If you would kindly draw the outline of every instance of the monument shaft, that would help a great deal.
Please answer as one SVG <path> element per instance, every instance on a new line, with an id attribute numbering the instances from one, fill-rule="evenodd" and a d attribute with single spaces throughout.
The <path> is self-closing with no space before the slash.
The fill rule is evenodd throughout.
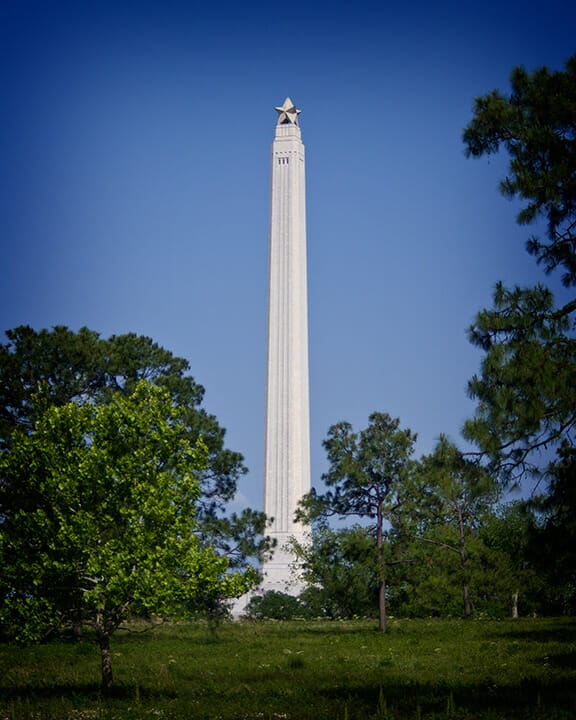
<path id="1" fill-rule="evenodd" d="M 294 556 L 285 546 L 291 536 L 304 541 L 306 526 L 294 522 L 294 514 L 301 497 L 310 490 L 307 282 L 305 200 L 305 156 L 297 116 L 298 112 L 288 97 L 279 113 L 272 150 L 271 215 L 270 221 L 267 392 L 265 454 L 265 513 L 274 520 L 268 532 L 277 543 L 272 559 L 265 562 L 263 568 L 265 590 L 287 591 Z"/>

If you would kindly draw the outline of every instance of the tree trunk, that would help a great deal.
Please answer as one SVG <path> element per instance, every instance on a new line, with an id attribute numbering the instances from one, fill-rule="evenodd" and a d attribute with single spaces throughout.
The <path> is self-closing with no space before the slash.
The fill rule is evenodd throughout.
<path id="1" fill-rule="evenodd" d="M 377 512 L 377 542 L 378 554 L 379 576 L 378 594 L 379 610 L 379 630 L 385 633 L 387 624 L 386 605 L 386 594 L 385 569 L 383 547 L 383 519 L 382 510 L 380 505 Z"/>
<path id="2" fill-rule="evenodd" d="M 381 580 L 379 586 L 378 593 L 379 591 L 379 628 L 382 632 L 386 631 L 387 622 L 386 607 L 386 603 L 385 590 L 386 592 L 385 580 Z"/>
<path id="3" fill-rule="evenodd" d="M 519 616 L 518 609 L 519 591 L 517 590 L 512 596 L 512 618 L 516 620 Z"/>
<path id="4" fill-rule="evenodd" d="M 468 619 L 471 617 L 472 613 L 470 600 L 469 593 L 469 588 L 466 582 L 463 585 L 463 592 L 464 614 L 465 618 Z"/>
<path id="5" fill-rule="evenodd" d="M 472 614 L 469 592 L 467 572 L 467 556 L 465 544 L 465 536 L 462 509 L 461 505 L 457 503 L 456 507 L 459 529 L 459 550 L 463 579 L 463 593 L 464 615 L 465 619 L 471 618 Z"/>
<path id="6" fill-rule="evenodd" d="M 113 683 L 112 664 L 112 658 L 110 650 L 110 641 L 111 635 L 102 612 L 97 612 L 96 625 L 97 638 L 101 654 L 102 687 L 105 689 L 111 688 Z"/>
<path id="7" fill-rule="evenodd" d="M 112 687 L 113 682 L 112 665 L 112 661 L 110 649 L 110 637 L 108 634 L 104 634 L 99 637 L 99 643 L 101 654 L 102 684 L 103 688 L 108 689 Z"/>
<path id="8" fill-rule="evenodd" d="M 82 639 L 82 612 L 81 607 L 77 606 L 72 609 L 72 628 L 74 640 L 78 642 Z"/>

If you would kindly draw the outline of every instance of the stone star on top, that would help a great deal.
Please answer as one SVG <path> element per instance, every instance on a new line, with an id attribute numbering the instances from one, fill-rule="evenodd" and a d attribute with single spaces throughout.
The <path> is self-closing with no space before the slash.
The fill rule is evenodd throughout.
<path id="1" fill-rule="evenodd" d="M 275 107 L 276 112 L 278 113 L 278 119 L 277 124 L 292 124 L 298 126 L 298 116 L 301 112 L 301 110 L 297 109 L 291 99 L 288 96 L 281 107 Z"/>

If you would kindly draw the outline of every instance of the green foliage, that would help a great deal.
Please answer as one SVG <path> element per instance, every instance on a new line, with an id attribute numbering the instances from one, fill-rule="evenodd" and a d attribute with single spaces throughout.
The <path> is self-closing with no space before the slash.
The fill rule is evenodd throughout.
<path id="1" fill-rule="evenodd" d="M 516 600 L 518 615 L 546 614 L 550 611 L 546 601 L 546 580 L 534 565 L 531 547 L 537 519 L 529 504 L 525 501 L 515 501 L 497 507 L 494 512 L 486 517 L 479 531 L 479 537 L 484 547 L 484 580 L 482 601 L 483 605 L 482 609 L 493 617 L 508 616 Z"/>
<path id="2" fill-rule="evenodd" d="M 321 525 L 314 530 L 312 543 L 293 546 L 302 565 L 302 577 L 308 587 L 301 595 L 300 599 L 312 617 L 344 618 L 363 617 L 371 617 L 376 615 L 379 579 L 377 550 L 374 533 L 367 528 L 357 525 L 336 530 L 325 525 Z"/>
<path id="3" fill-rule="evenodd" d="M 469 394 L 478 400 L 476 416 L 465 423 L 464 436 L 476 442 L 498 467 L 505 479 L 514 479 L 519 472 L 534 471 L 534 451 L 545 449 L 571 437 L 576 426 L 576 342 L 568 333 L 571 327 L 567 308 L 556 311 L 551 293 L 540 285 L 530 289 L 515 288 L 511 292 L 498 283 L 494 297 L 494 309 L 481 311 L 470 331 L 471 341 L 486 351 L 480 374 L 473 377 L 469 384 Z"/>
<path id="4" fill-rule="evenodd" d="M 224 431 L 218 424 L 216 418 L 200 407 L 205 391 L 188 373 L 189 365 L 186 359 L 175 357 L 148 338 L 130 333 L 103 339 L 95 332 L 84 328 L 75 333 L 62 326 L 36 332 L 26 325 L 5 332 L 9 343 L 0 346 L 0 444 L 6 445 L 15 426 L 31 432 L 38 415 L 52 405 L 60 406 L 73 401 L 79 403 L 88 402 L 100 404 L 107 402 L 119 391 L 129 396 L 141 380 L 160 386 L 168 392 L 174 404 L 180 409 L 192 443 L 201 435 L 208 451 L 208 463 L 202 475 L 203 490 L 201 512 L 212 513 L 234 496 L 237 479 L 246 471 L 241 456 L 224 448 Z"/>
<path id="5" fill-rule="evenodd" d="M 576 54 L 566 62 L 566 71 L 552 72 L 546 67 L 539 68 L 531 74 L 521 67 L 514 69 L 511 75 L 511 93 L 506 97 L 496 90 L 475 100 L 473 119 L 464 131 L 463 137 L 468 155 L 478 157 L 495 153 L 504 148 L 510 157 L 509 174 L 501 183 L 501 190 L 507 197 L 517 197 L 528 202 L 517 218 L 521 224 L 531 223 L 540 216 L 547 220 L 547 243 L 532 237 L 527 248 L 549 272 L 560 266 L 564 270 L 563 281 L 566 286 L 576 285 L 576 237 L 575 233 L 576 207 Z"/>
<path id="6" fill-rule="evenodd" d="M 38 332 L 25 325 L 6 332 L 8 342 L 0 347 L 0 448 L 11 449 L 13 430 L 30 435 L 34 434 L 36 424 L 48 410 L 63 407 L 72 402 L 78 406 L 101 407 L 118 402 L 119 396 L 130 397 L 142 381 L 161 388 L 178 410 L 178 421 L 185 443 L 193 447 L 201 440 L 206 452 L 206 462 L 195 473 L 199 486 L 194 505 L 195 533 L 199 541 L 206 549 L 215 548 L 220 555 L 227 557 L 229 566 L 240 569 L 246 568 L 250 557 L 259 557 L 266 547 L 264 514 L 249 509 L 226 517 L 226 506 L 235 494 L 238 480 L 246 471 L 241 454 L 229 450 L 224 446 L 225 430 L 201 406 L 205 390 L 188 374 L 189 364 L 185 359 L 176 357 L 148 338 L 131 333 L 103 339 L 96 332 L 83 328 L 76 333 L 63 326 Z M 42 506 L 42 499 L 36 491 L 26 500 L 17 486 L 5 478 L 0 501 L 0 518 L 11 518 L 20 507 Z M 214 586 L 194 596 L 198 606 L 212 614 L 222 611 L 222 599 L 214 596 Z M 50 585 L 62 588 L 62 604 L 69 595 L 66 578 L 54 575 Z M 66 575 L 63 564 L 59 572 Z M 73 453 L 67 460 L 73 463 Z"/>
<path id="7" fill-rule="evenodd" d="M 551 502 L 551 496 L 546 494 L 534 500 L 511 502 L 491 507 L 488 502 L 479 515 L 472 515 L 465 528 L 464 543 L 466 562 L 462 569 L 457 527 L 449 521 L 434 523 L 420 519 L 411 526 L 405 517 L 405 524 L 396 526 L 391 536 L 391 554 L 395 557 L 404 557 L 407 561 L 390 567 L 390 603 L 396 615 L 403 617 L 457 617 L 462 615 L 463 581 L 468 585 L 471 610 L 476 617 L 507 618 L 517 612 L 519 616 L 572 615 L 574 606 L 574 566 L 572 537 L 569 532 L 571 521 L 556 519 L 556 511 L 544 510 Z M 422 494 L 422 506 L 427 507 L 430 501 L 429 494 Z"/>
<path id="8" fill-rule="evenodd" d="M 442 547 L 442 542 L 451 540 L 450 534 L 440 528 L 428 532 L 428 537 L 435 544 L 418 541 L 403 545 L 400 550 L 397 546 L 395 550 L 411 560 L 390 568 L 390 595 L 389 602 L 395 616 L 411 618 L 462 618 L 462 573 L 458 556 Z"/>
<path id="9" fill-rule="evenodd" d="M 400 420 L 391 418 L 387 413 L 372 413 L 369 418 L 369 426 L 358 434 L 353 432 L 350 424 L 345 422 L 334 425 L 329 430 L 327 439 L 323 442 L 331 468 L 323 477 L 324 484 L 334 489 L 321 498 L 324 513 L 346 516 L 352 515 L 377 519 L 379 514 L 392 512 L 396 504 L 396 495 L 400 485 L 406 479 L 416 435 L 408 429 L 400 430 Z"/>
<path id="10" fill-rule="evenodd" d="M 200 491 L 198 473 L 205 467 L 207 451 L 201 440 L 191 448 L 181 412 L 173 404 L 167 391 L 140 381 L 131 394 L 116 393 L 106 405 L 70 404 L 49 407 L 38 419 L 31 434 L 18 430 L 12 434 L 9 451 L 0 455 L 1 495 L 10 497 L 11 510 L 2 523 L 3 596 L 0 600 L 0 615 L 19 641 L 42 638 L 67 609 L 77 610 L 94 625 L 109 666 L 109 638 L 131 612 L 173 614 L 204 588 L 218 586 L 224 596 L 239 596 L 253 579 L 251 573 L 227 575 L 228 560 L 200 543 L 196 535 L 195 510 Z M 104 684 L 111 684 L 111 670 L 105 669 Z"/>
<path id="11" fill-rule="evenodd" d="M 482 531 L 470 531 L 466 537 L 466 563 L 463 571 L 460 556 L 451 549 L 455 533 L 449 528 L 439 526 L 427 531 L 427 542 L 417 540 L 410 544 L 408 550 L 412 562 L 396 566 L 392 570 L 392 578 L 390 603 L 394 608 L 395 613 L 401 617 L 421 618 L 425 617 L 448 618 L 467 617 L 463 611 L 464 583 L 467 585 L 471 616 L 476 617 L 511 618 L 515 594 L 518 593 L 518 611 L 522 617 L 543 609 L 541 592 L 542 586 L 536 573 L 528 567 L 522 571 L 518 570 L 510 550 L 496 548 L 488 543 Z"/>
<path id="12" fill-rule="evenodd" d="M 304 617 L 307 615 L 305 607 L 297 597 L 276 591 L 268 591 L 260 595 L 253 596 L 246 608 L 245 613 L 246 617 L 253 620 L 261 620 L 265 619 L 280 620 L 291 620 Z"/>
<path id="13" fill-rule="evenodd" d="M 480 374 L 469 383 L 469 394 L 479 401 L 475 417 L 467 422 L 464 429 L 465 437 L 477 443 L 508 482 L 515 481 L 517 474 L 542 470 L 539 453 L 566 443 L 573 444 L 576 427 L 576 342 L 573 337 L 576 298 L 556 308 L 552 293 L 542 286 L 508 289 L 498 284 L 495 291 L 493 308 L 481 311 L 470 329 L 470 340 L 486 352 Z M 473 119 L 463 133 L 468 155 L 476 157 L 505 150 L 510 157 L 509 174 L 500 184 L 503 194 L 527 201 L 518 218 L 520 223 L 531 223 L 541 218 L 546 219 L 546 239 L 531 237 L 526 246 L 548 273 L 558 268 L 563 271 L 562 281 L 566 287 L 575 287 L 576 281 L 576 55 L 567 60 L 565 72 L 552 72 L 543 67 L 530 74 L 518 67 L 511 75 L 511 93 L 507 97 L 496 91 L 476 100 Z"/>
<path id="14" fill-rule="evenodd" d="M 529 506 L 536 515 L 538 520 L 531 524 L 527 545 L 527 554 L 532 566 L 542 579 L 544 599 L 543 605 L 546 612 L 550 614 L 576 614 L 576 452 L 565 444 L 559 451 L 557 460 L 552 464 L 549 472 L 547 492 L 533 498 Z"/>
<path id="15" fill-rule="evenodd" d="M 469 459 L 445 436 L 441 435 L 433 453 L 423 457 L 404 487 L 405 516 L 422 529 L 436 525 L 448 526 L 455 530 L 455 545 L 459 545 L 460 527 L 477 528 L 485 515 L 493 506 L 499 495 L 498 487 L 488 472 L 476 462 Z"/>
<path id="16" fill-rule="evenodd" d="M 410 553 L 414 556 L 423 555 L 413 545 L 426 544 L 436 557 L 447 552 L 458 558 L 458 570 L 454 571 L 452 561 L 445 562 L 446 572 L 445 582 L 449 578 L 461 588 L 464 617 L 470 617 L 472 613 L 470 593 L 471 576 L 470 559 L 470 546 L 484 517 L 495 502 L 496 496 L 496 486 L 486 471 L 476 463 L 466 458 L 445 436 L 441 436 L 433 453 L 423 458 L 403 489 L 402 498 L 403 514 L 397 519 L 395 531 L 408 544 Z M 421 594 L 422 584 L 416 587 Z M 412 571 L 417 570 L 417 563 Z M 429 558 L 430 567 L 433 561 Z"/>
<path id="17" fill-rule="evenodd" d="M 404 489 L 401 512 L 395 519 L 391 540 L 393 556 L 408 560 L 392 567 L 390 602 L 399 615 L 413 617 L 454 617 L 462 614 L 464 603 L 464 616 L 477 615 L 493 617 L 509 617 L 514 610 L 521 614 L 546 613 L 553 609 L 546 595 L 554 596 L 558 589 L 547 577 L 543 568 L 539 568 L 532 547 L 539 523 L 533 509 L 525 502 L 496 505 L 500 495 L 497 485 L 484 468 L 461 453 L 443 436 L 432 454 L 424 457 Z"/>
<path id="18" fill-rule="evenodd" d="M 322 519 L 335 515 L 340 517 L 357 516 L 373 520 L 376 551 L 376 561 L 375 570 L 378 575 L 378 598 L 380 629 L 385 631 L 387 618 L 386 611 L 386 575 L 384 522 L 400 507 L 399 496 L 402 485 L 408 478 L 412 467 L 412 455 L 416 436 L 410 429 L 400 429 L 400 420 L 391 418 L 388 414 L 375 412 L 369 416 L 369 426 L 359 433 L 353 432 L 350 424 L 346 422 L 337 423 L 331 427 L 323 444 L 327 452 L 330 468 L 322 477 L 329 490 L 320 496 L 314 489 L 300 502 L 300 516 L 307 520 Z"/>

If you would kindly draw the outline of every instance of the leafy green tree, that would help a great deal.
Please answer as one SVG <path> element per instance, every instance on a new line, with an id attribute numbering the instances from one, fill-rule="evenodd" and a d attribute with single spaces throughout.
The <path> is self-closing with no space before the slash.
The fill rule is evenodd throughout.
<path id="1" fill-rule="evenodd" d="M 37 331 L 25 325 L 6 332 L 8 342 L 0 346 L 0 449 L 9 447 L 14 428 L 32 434 L 36 422 L 48 408 L 62 406 L 72 402 L 79 404 L 104 405 L 114 400 L 118 393 L 129 396 L 142 380 L 163 388 L 179 411 L 189 444 L 195 445 L 200 437 L 207 449 L 207 462 L 198 473 L 200 488 L 196 513 L 198 538 L 208 547 L 215 547 L 236 567 L 242 567 L 251 558 L 258 558 L 266 547 L 264 514 L 248 509 L 238 514 L 226 515 L 227 503 L 234 497 L 238 481 L 246 471 L 241 454 L 225 448 L 225 431 L 202 406 L 204 390 L 188 373 L 189 365 L 185 359 L 176 357 L 149 338 L 129 333 L 104 339 L 86 327 L 74 332 L 63 326 Z M 0 506 L 0 517 L 7 517 L 19 507 L 6 488 Z M 211 612 L 220 612 L 223 601 L 209 593 L 205 598 L 204 608 Z M 199 594 L 196 602 L 203 602 Z"/>
<path id="2" fill-rule="evenodd" d="M 470 329 L 470 340 L 486 352 L 480 372 L 469 384 L 469 393 L 478 403 L 476 415 L 465 424 L 464 436 L 475 442 L 509 481 L 525 471 L 537 471 L 542 461 L 538 453 L 567 442 L 573 444 L 576 427 L 576 342 L 573 336 L 576 307 L 575 297 L 557 307 L 552 293 L 544 287 L 506 289 L 500 282 L 496 288 L 493 308 L 482 311 Z M 511 92 L 507 97 L 496 90 L 476 100 L 473 118 L 463 133 L 468 156 L 480 157 L 505 150 L 510 157 L 509 172 L 500 185 L 504 195 L 526 201 L 517 219 L 522 224 L 545 220 L 544 236 L 529 238 L 526 247 L 548 274 L 561 269 L 563 284 L 568 288 L 576 287 L 576 55 L 567 60 L 565 71 L 553 72 L 544 67 L 530 73 L 517 67 L 511 75 Z"/>
<path id="3" fill-rule="evenodd" d="M 474 614 L 500 618 L 532 614 L 569 614 L 574 586 L 574 565 L 570 560 L 572 544 L 564 528 L 565 520 L 553 525 L 555 531 L 547 537 L 547 522 L 552 517 L 543 512 L 540 502 L 524 500 L 492 505 L 499 493 L 491 494 L 488 487 L 488 496 L 472 486 L 473 491 L 481 496 L 473 502 L 476 508 L 465 524 L 465 564 L 463 568 L 454 512 L 444 520 L 436 512 L 437 503 L 425 486 L 415 496 L 421 512 L 411 510 L 412 500 L 408 497 L 403 504 L 403 511 L 391 534 L 392 554 L 410 561 L 392 567 L 391 599 L 399 614 L 414 617 L 447 617 L 462 614 L 463 582 L 468 586 L 469 603 Z M 543 501 L 548 504 L 549 496 L 544 494 Z"/>
<path id="4" fill-rule="evenodd" d="M 491 477 L 481 466 L 467 458 L 445 436 L 441 436 L 433 454 L 423 457 L 416 471 L 405 485 L 401 494 L 403 511 L 396 528 L 420 542 L 435 546 L 439 551 L 452 553 L 459 559 L 458 581 L 462 592 L 464 618 L 470 618 L 472 614 L 470 594 L 471 573 L 469 559 L 469 547 L 484 518 L 492 508 L 497 498 L 497 488 Z"/>
<path id="5" fill-rule="evenodd" d="M 32 433 L 17 428 L 10 439 L 10 450 L 0 454 L 1 496 L 18 497 L 17 510 L 7 515 L 1 526 L 2 593 L 0 609 L 2 620 L 14 628 L 16 639 L 27 641 L 41 638 L 49 627 L 61 622 L 62 594 L 75 598 L 95 630 L 101 653 L 103 686 L 112 686 L 111 636 L 131 612 L 166 614 L 176 613 L 195 595 L 217 585 L 226 596 L 239 596 L 255 578 L 253 569 L 228 574 L 228 561 L 198 540 L 195 514 L 200 492 L 199 474 L 206 465 L 207 451 L 201 440 L 191 447 L 183 412 L 174 406 L 167 391 L 140 381 L 131 394 L 117 393 L 104 405 L 70 403 L 47 408 L 36 421 Z"/>
<path id="6" fill-rule="evenodd" d="M 542 614 L 548 611 L 545 600 L 547 592 L 545 575 L 537 569 L 532 552 L 534 534 L 539 523 L 530 501 L 518 500 L 497 506 L 494 511 L 485 517 L 479 531 L 479 536 L 484 548 L 483 599 L 491 615 L 510 615 L 517 617 L 521 614 L 535 613 Z"/>
<path id="7" fill-rule="evenodd" d="M 294 543 L 293 547 L 301 564 L 302 578 L 308 587 L 299 597 L 306 607 L 313 609 L 312 614 L 317 617 L 342 618 L 351 618 L 355 616 L 371 616 L 375 614 L 377 603 L 379 577 L 376 546 L 374 540 L 374 533 L 368 528 L 358 525 L 337 529 L 330 528 L 326 523 L 322 523 L 313 531 L 313 542 L 304 544 Z"/>
<path id="8" fill-rule="evenodd" d="M 396 565 L 391 568 L 391 581 L 390 602 L 394 604 L 397 614 L 409 617 L 462 617 L 463 593 L 463 571 L 459 554 L 454 550 L 454 530 L 449 526 L 436 525 L 429 528 L 426 533 L 427 542 L 417 539 L 408 542 L 406 538 L 391 537 L 392 551 L 398 556 L 402 555 L 411 561 Z M 465 575 L 468 586 L 469 602 L 474 615 L 500 618 L 509 617 L 515 604 L 522 613 L 538 611 L 540 607 L 533 582 L 538 580 L 535 573 L 520 574 L 515 567 L 516 559 L 505 548 L 501 549 L 491 544 L 483 531 L 490 521 L 487 517 L 478 530 L 468 532 L 466 538 L 466 558 Z"/>
<path id="9" fill-rule="evenodd" d="M 400 429 L 400 420 L 391 418 L 388 414 L 375 412 L 369 416 L 369 426 L 359 433 L 354 433 L 349 422 L 340 422 L 331 427 L 324 443 L 331 469 L 322 478 L 329 489 L 323 494 L 318 494 L 314 489 L 301 501 L 302 516 L 308 520 L 333 516 L 345 517 L 352 516 L 367 518 L 374 521 L 373 529 L 376 540 L 379 620 L 380 630 L 385 631 L 387 622 L 386 603 L 385 521 L 399 508 L 399 493 L 411 470 L 411 462 L 416 436 L 410 429 Z"/>
<path id="10" fill-rule="evenodd" d="M 556 461 L 551 464 L 546 492 L 532 499 L 529 507 L 536 515 L 536 522 L 532 522 L 527 554 L 532 566 L 542 578 L 545 591 L 544 605 L 546 613 L 572 615 L 576 612 L 576 451 L 566 444 L 560 448 Z"/>
<path id="11" fill-rule="evenodd" d="M 434 542 L 424 542 L 418 537 L 411 537 L 393 532 L 390 536 L 391 555 L 405 560 L 390 567 L 390 603 L 395 607 L 395 614 L 405 617 L 462 617 L 462 571 L 460 559 L 457 553 L 447 550 L 445 546 L 454 543 L 454 529 L 436 524 L 426 530 L 426 539 Z M 471 588 L 471 601 L 475 609 L 474 584 L 472 577 L 476 562 L 476 544 L 473 537 L 468 537 L 467 542 L 467 571 Z"/>
<path id="12" fill-rule="evenodd" d="M 288 594 L 276 591 L 268 591 L 261 595 L 256 595 L 252 597 L 246 608 L 245 613 L 246 617 L 253 620 L 273 619 L 274 620 L 290 620 L 306 616 L 306 611 L 299 598 Z"/>
<path id="13" fill-rule="evenodd" d="M 50 406 L 73 402 L 106 403 L 117 391 L 130 394 L 141 379 L 167 389 L 176 406 L 182 409 L 190 437 L 193 442 L 201 435 L 208 449 L 208 463 L 202 475 L 203 490 L 201 512 L 212 515 L 234 496 L 237 480 L 246 472 L 241 455 L 224 448 L 225 430 L 201 406 L 205 390 L 188 374 L 189 364 L 185 359 L 176 357 L 146 337 L 130 333 L 103 339 L 95 332 L 84 327 L 76 333 L 61 325 L 49 330 L 36 331 L 25 325 L 5 332 L 9 342 L 0 346 L 0 443 L 5 445 L 14 426 L 31 430 L 39 412 Z"/>

